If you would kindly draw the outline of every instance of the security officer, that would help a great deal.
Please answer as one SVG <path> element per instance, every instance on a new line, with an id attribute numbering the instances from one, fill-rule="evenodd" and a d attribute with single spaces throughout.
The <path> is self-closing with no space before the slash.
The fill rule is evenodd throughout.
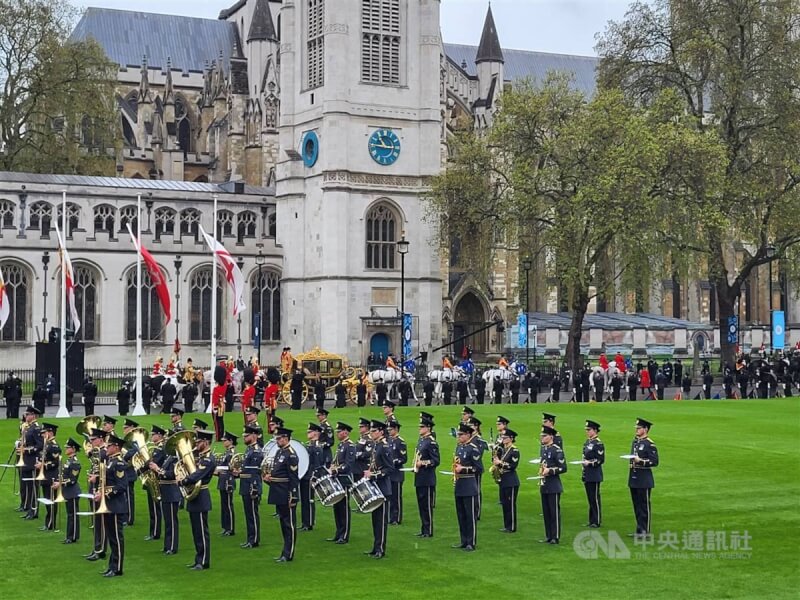
<path id="1" fill-rule="evenodd" d="M 325 468 L 323 461 L 323 448 L 319 441 L 320 436 L 322 432 L 322 427 L 318 424 L 309 422 L 307 430 L 307 437 L 308 441 L 306 447 L 309 458 L 309 463 L 308 468 L 302 479 L 299 480 L 299 497 L 301 504 L 301 526 L 300 531 L 312 531 L 316 520 L 316 508 L 314 495 L 310 484 L 312 476 L 318 469 Z"/>
<path id="2" fill-rule="evenodd" d="M 41 413 L 35 406 L 28 406 L 24 414 L 24 424 L 26 428 L 24 432 L 22 446 L 17 449 L 17 453 L 22 455 L 24 465 L 20 468 L 22 506 L 25 510 L 25 514 L 22 518 L 28 520 L 38 518 L 38 506 L 35 477 L 35 471 L 37 460 L 41 455 L 45 444 L 37 418 Z"/>
<path id="3" fill-rule="evenodd" d="M 275 435 L 275 440 L 278 446 L 271 472 L 263 478 L 269 485 L 268 503 L 275 505 L 280 521 L 283 540 L 283 548 L 280 556 L 275 558 L 275 562 L 288 562 L 293 560 L 295 548 L 296 534 L 296 505 L 298 498 L 299 472 L 299 458 L 290 444 L 292 431 L 284 428 L 278 428 Z"/>
<path id="4" fill-rule="evenodd" d="M 450 405 L 451 401 L 451 397 L 453 389 L 452 383 L 449 381 L 444 381 L 441 386 L 442 396 L 442 402 L 446 405 Z"/>
<path id="5" fill-rule="evenodd" d="M 517 532 L 517 500 L 520 483 L 517 471 L 521 454 L 515 444 L 517 433 L 506 427 L 500 436 L 502 446 L 499 450 L 499 454 L 494 456 L 492 461 L 496 472 L 499 477 L 498 484 L 500 488 L 504 527 L 500 531 L 507 533 Z"/>
<path id="6" fill-rule="evenodd" d="M 513 377 L 509 384 L 509 388 L 511 396 L 510 402 L 513 404 L 519 404 L 519 394 L 521 385 L 520 381 L 518 377 Z"/>
<path id="7" fill-rule="evenodd" d="M 605 459 L 605 451 L 603 443 L 598 436 L 600 426 L 596 421 L 587 420 L 585 424 L 586 440 L 583 447 L 582 478 L 586 491 L 589 508 L 589 519 L 586 526 L 593 528 L 600 527 L 602 519 L 600 488 L 600 484 L 603 480 L 603 471 L 602 466 Z"/>
<path id="8" fill-rule="evenodd" d="M 540 469 L 540 489 L 545 531 L 545 539 L 539 540 L 541 543 L 558 544 L 561 533 L 561 524 L 560 497 L 563 491 L 560 474 L 567 472 L 567 466 L 563 451 L 554 441 L 557 434 L 556 430 L 548 426 L 543 426 L 541 432 L 542 451 Z"/>
<path id="9" fill-rule="evenodd" d="M 336 432 L 339 442 L 334 460 L 331 466 L 331 473 L 337 476 L 339 481 L 346 491 L 346 496 L 340 501 L 333 505 L 334 518 L 336 526 L 336 531 L 333 537 L 326 540 L 340 544 L 345 544 L 349 542 L 351 513 L 349 488 L 351 483 L 351 478 L 355 465 L 355 446 L 349 437 L 352 427 L 346 423 L 338 422 L 336 428 Z"/>
<path id="10" fill-rule="evenodd" d="M 390 448 L 393 460 L 394 472 L 390 475 L 390 479 L 392 490 L 392 495 L 389 501 L 389 525 L 398 525 L 402 524 L 403 512 L 403 506 L 402 491 L 405 474 L 402 469 L 408 461 L 407 445 L 405 441 L 399 434 L 401 425 L 396 419 L 388 425 L 389 437 L 387 441 Z"/>
<path id="11" fill-rule="evenodd" d="M 476 377 L 475 381 L 476 399 L 476 404 L 484 404 L 486 387 L 486 381 L 481 377 Z"/>
<path id="12" fill-rule="evenodd" d="M 654 480 L 651 468 L 658 466 L 659 462 L 658 452 L 655 444 L 649 437 L 649 433 L 652 423 L 637 417 L 635 438 L 632 443 L 629 476 L 628 481 L 637 525 L 635 534 L 630 536 L 645 537 L 650 534 L 651 516 L 651 491 L 654 486 Z"/>
<path id="13" fill-rule="evenodd" d="M 463 423 L 458 426 L 457 436 L 458 444 L 455 451 L 454 463 L 455 501 L 461 540 L 459 544 L 453 544 L 453 548 L 460 548 L 470 552 L 475 550 L 477 538 L 478 496 L 479 492 L 476 475 L 482 471 L 481 458 L 482 450 L 472 442 L 474 432 L 469 425 Z"/>
<path id="14" fill-rule="evenodd" d="M 468 393 L 468 388 L 467 381 L 463 379 L 459 379 L 456 383 L 457 402 L 461 405 L 466 405 Z"/>
<path id="15" fill-rule="evenodd" d="M 369 434 L 372 441 L 369 465 L 363 474 L 365 478 L 372 479 L 387 500 L 371 513 L 372 517 L 373 538 L 374 542 L 372 550 L 364 553 L 379 560 L 384 557 L 386 552 L 386 543 L 388 524 L 388 508 L 387 504 L 390 500 L 392 494 L 391 477 L 395 470 L 391 449 L 385 439 L 386 424 L 378 420 L 371 420 Z"/>
<path id="16" fill-rule="evenodd" d="M 104 515 L 104 523 L 110 551 L 109 561 L 107 570 L 101 574 L 106 577 L 122 576 L 124 560 L 124 531 L 122 523 L 126 516 L 127 507 L 126 494 L 128 483 L 125 471 L 126 464 L 120 453 L 125 440 L 110 433 L 107 437 L 107 449 L 105 487 L 106 502 L 109 512 Z M 101 490 L 95 491 L 95 500 L 99 501 Z"/>
<path id="17" fill-rule="evenodd" d="M 262 494 L 261 463 L 263 458 L 261 449 L 258 445 L 258 438 L 262 428 L 248 424 L 244 429 L 243 437 L 247 448 L 243 461 L 241 473 L 233 472 L 240 479 L 239 492 L 242 498 L 247 530 L 247 540 L 239 546 L 246 549 L 260 546 L 260 521 L 259 506 Z"/>
<path id="18" fill-rule="evenodd" d="M 6 399 L 6 419 L 18 419 L 20 403 L 22 398 L 22 381 L 13 371 L 9 373 L 6 381 L 3 386 L 5 401 Z"/>
<path id="19" fill-rule="evenodd" d="M 218 481 L 217 488 L 220 495 L 220 506 L 221 524 L 222 530 L 221 535 L 226 536 L 233 536 L 235 533 L 235 512 L 233 508 L 233 496 L 236 484 L 235 478 L 230 469 L 231 465 L 231 460 L 236 452 L 236 448 L 238 437 L 231 433 L 226 431 L 223 435 L 222 441 L 225 451 L 222 460 L 218 466 L 226 468 L 217 470 Z"/>
<path id="20" fill-rule="evenodd" d="M 80 536 L 80 523 L 77 515 L 78 501 L 81 490 L 79 482 L 79 477 L 81 470 L 81 465 L 76 455 L 81 450 L 81 445 L 70 437 L 65 446 L 66 461 L 64 462 L 61 479 L 53 482 L 53 489 L 57 490 L 60 488 L 65 501 L 67 517 L 66 522 L 66 536 L 62 543 L 69 544 L 77 542 Z"/>
<path id="21" fill-rule="evenodd" d="M 193 570 L 201 570 L 208 569 L 210 565 L 210 541 L 208 525 L 208 513 L 211 509 L 211 502 L 208 486 L 213 476 L 216 465 L 215 461 L 210 451 L 210 447 L 215 435 L 213 431 L 201 430 L 196 432 L 196 470 L 185 477 L 180 483 L 183 487 L 199 484 L 200 488 L 199 493 L 193 498 L 187 501 L 186 508 L 190 518 L 195 548 L 195 558 L 192 564 L 186 566 Z"/>
<path id="22" fill-rule="evenodd" d="M 175 467 L 177 463 L 177 456 L 165 453 L 162 448 L 161 452 L 155 451 L 151 458 L 150 469 L 157 474 L 159 481 L 159 490 L 161 498 L 161 511 L 164 527 L 164 538 L 163 551 L 165 555 L 173 555 L 177 553 L 179 545 L 179 529 L 178 510 L 183 498 L 176 481 Z M 155 536 L 150 536 L 155 540 Z"/>
<path id="23" fill-rule="evenodd" d="M 319 436 L 319 442 L 323 450 L 323 463 L 326 468 L 329 468 L 332 462 L 332 449 L 334 438 L 333 429 L 328 420 L 329 411 L 327 409 L 323 408 L 317 410 L 317 415 L 318 423 L 321 428 L 321 432 Z"/>
<path id="24" fill-rule="evenodd" d="M 366 404 L 366 400 L 368 392 L 368 388 L 365 382 L 365 379 L 361 379 L 356 387 L 357 407 L 364 407 Z"/>
<path id="25" fill-rule="evenodd" d="M 414 470 L 415 474 L 414 482 L 421 524 L 421 530 L 416 536 L 426 538 L 433 537 L 433 509 L 435 504 L 436 484 L 436 469 L 440 463 L 440 452 L 438 444 L 432 434 L 434 426 L 432 416 L 427 413 L 421 413 L 419 425 L 419 439 L 416 446 Z"/>
<path id="26" fill-rule="evenodd" d="M 319 377 L 314 384 L 314 390 L 316 405 L 316 409 L 324 408 L 324 404 L 326 397 L 326 387 L 324 382 Z"/>
<path id="27" fill-rule="evenodd" d="M 37 471 L 43 467 L 43 471 L 45 478 L 41 483 L 41 492 L 43 497 L 47 498 L 52 502 L 55 498 L 55 493 L 52 486 L 59 476 L 59 464 L 61 460 L 61 449 L 55 438 L 59 426 L 48 423 L 42 423 L 42 432 L 44 450 L 41 459 L 36 465 Z M 46 505 L 46 516 L 44 524 L 39 529 L 43 531 L 48 530 L 52 531 L 56 529 L 56 521 L 58 510 L 58 504 L 52 503 Z"/>
<path id="28" fill-rule="evenodd" d="M 369 465 L 370 458 L 372 451 L 372 441 L 369 436 L 370 420 L 363 417 L 359 419 L 359 438 L 355 445 L 355 464 L 353 476 L 354 481 L 360 480 L 363 476 L 364 471 L 366 471 Z"/>
<path id="29" fill-rule="evenodd" d="M 161 538 L 162 524 L 163 515 L 161 502 L 158 497 L 155 497 L 149 488 L 146 488 L 149 518 L 148 533 L 144 541 L 157 540 Z M 153 425 L 151 428 L 150 440 L 154 445 L 150 453 L 151 464 L 162 465 L 166 457 L 163 447 L 164 437 L 167 431 L 157 425 Z"/>
<path id="30" fill-rule="evenodd" d="M 89 416 L 94 414 L 94 408 L 96 399 L 98 392 L 97 386 L 94 382 L 91 376 L 87 376 L 83 391 L 83 401 L 85 416 Z"/>
<path id="31" fill-rule="evenodd" d="M 346 408 L 347 390 L 343 382 L 343 377 L 340 377 L 336 384 L 334 389 L 335 399 L 335 408 Z"/>

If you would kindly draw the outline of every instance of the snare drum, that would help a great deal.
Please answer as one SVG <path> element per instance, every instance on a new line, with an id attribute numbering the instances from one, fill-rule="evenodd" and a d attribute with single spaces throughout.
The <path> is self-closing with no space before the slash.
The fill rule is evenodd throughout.
<path id="1" fill-rule="evenodd" d="M 330 474 L 326 474 L 320 477 L 312 476 L 310 483 L 311 487 L 320 503 L 326 507 L 330 507 L 336 504 L 346 497 L 346 491 L 336 476 Z"/>
<path id="2" fill-rule="evenodd" d="M 376 483 L 368 479 L 361 479 L 353 485 L 351 491 L 359 512 L 366 513 L 371 513 L 379 507 L 385 502 L 385 498 Z"/>

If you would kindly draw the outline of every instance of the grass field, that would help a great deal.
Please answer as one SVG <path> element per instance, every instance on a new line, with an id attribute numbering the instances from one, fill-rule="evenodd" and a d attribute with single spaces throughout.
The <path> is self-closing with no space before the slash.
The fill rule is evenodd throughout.
<path id="1" fill-rule="evenodd" d="M 147 514 L 144 492 L 138 489 L 136 525 L 126 529 L 125 577 L 112 579 L 99 577 L 106 563 L 88 563 L 81 556 L 91 550 L 91 532 L 83 519 L 80 543 L 62 546 L 63 533 L 38 532 L 41 521 L 20 520 L 10 470 L 0 484 L 0 589 L 5 598 L 73 598 L 99 596 L 113 598 L 255 598 L 266 597 L 313 598 L 344 595 L 364 597 L 389 593 L 398 598 L 468 597 L 632 598 L 796 598 L 800 586 L 798 540 L 800 516 L 800 471 L 797 458 L 798 400 L 792 399 L 765 401 L 704 401 L 546 405 L 557 416 L 568 461 L 580 458 L 585 417 L 600 421 L 607 452 L 603 490 L 603 535 L 618 533 L 631 555 L 627 559 L 619 546 L 615 558 L 582 559 L 573 544 L 586 522 L 586 502 L 578 465 L 563 476 L 563 535 L 560 547 L 539 544 L 543 529 L 537 482 L 524 480 L 537 472 L 527 461 L 537 455 L 541 406 L 477 407 L 477 416 L 490 425 L 499 412 L 510 419 L 522 453 L 519 531 L 513 535 L 501 534 L 502 520 L 496 486 L 488 475 L 483 481 L 484 511 L 478 529 L 478 551 L 470 554 L 449 547 L 459 540 L 450 477 L 440 476 L 433 539 L 417 539 L 418 519 L 412 481 L 405 482 L 405 517 L 403 525 L 389 528 L 387 558 L 377 562 L 361 553 L 371 548 L 370 516 L 354 514 L 351 544 L 340 547 L 323 541 L 333 533 L 332 509 L 318 508 L 317 527 L 299 535 L 294 563 L 275 564 L 281 545 L 278 520 L 271 518 L 272 507 L 262 504 L 262 547 L 250 550 L 239 549 L 245 530 L 238 495 L 236 537 L 218 537 L 219 512 L 211 511 L 212 562 L 210 571 L 189 572 L 184 565 L 192 562 L 193 552 L 188 515 L 181 513 L 179 555 L 163 557 L 161 541 L 145 542 Z M 646 548 L 635 546 L 626 534 L 635 528 L 626 478 L 627 462 L 617 457 L 628 452 L 637 415 L 655 423 L 651 435 L 659 449 L 661 464 L 655 471 L 656 487 L 652 495 L 654 544 Z M 458 421 L 459 407 L 433 407 L 445 469 L 449 468 L 454 443 L 448 429 Z M 410 449 L 416 441 L 417 407 L 397 410 Z M 378 408 L 333 410 L 331 421 L 343 420 L 355 425 L 360 414 L 382 419 Z M 1 421 L 0 448 L 10 451 L 17 433 L 17 423 Z M 312 411 L 282 412 L 288 426 L 303 432 Z M 57 439 L 63 444 L 78 419 L 63 420 Z M 746 547 L 735 550 L 722 548 L 746 533 Z M 140 418 L 141 423 L 167 423 L 167 417 Z M 689 549 L 701 531 L 703 551 Z M 582 553 L 593 540 L 577 539 Z M 714 539 L 706 546 L 708 531 Z"/>

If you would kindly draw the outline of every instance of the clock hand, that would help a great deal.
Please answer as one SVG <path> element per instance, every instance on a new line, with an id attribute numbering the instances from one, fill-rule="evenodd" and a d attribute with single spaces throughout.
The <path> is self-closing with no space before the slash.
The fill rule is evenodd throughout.
<path id="1" fill-rule="evenodd" d="M 384 144 L 380 144 L 372 143 L 369 145 L 372 147 L 379 148 L 383 148 L 388 149 L 392 148 L 392 146 Z"/>

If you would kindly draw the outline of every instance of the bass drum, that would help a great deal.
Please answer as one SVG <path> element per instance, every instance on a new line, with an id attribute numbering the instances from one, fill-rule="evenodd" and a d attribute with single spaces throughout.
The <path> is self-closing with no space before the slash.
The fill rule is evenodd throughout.
<path id="1" fill-rule="evenodd" d="M 326 474 L 320 477 L 316 477 L 312 475 L 310 485 L 319 501 L 324 507 L 330 507 L 335 505 L 346 497 L 346 491 L 336 476 L 330 474 Z"/>
<path id="2" fill-rule="evenodd" d="M 298 470 L 298 479 L 300 479 L 307 473 L 309 466 L 309 456 L 307 450 L 301 443 L 295 440 L 290 440 L 290 445 L 298 456 L 299 461 Z M 264 447 L 262 452 L 264 457 L 262 464 L 266 462 L 273 463 L 276 454 L 279 448 L 275 440 L 270 440 Z"/>
<path id="3" fill-rule="evenodd" d="M 358 511 L 362 513 L 371 513 L 379 507 L 385 502 L 385 498 L 376 483 L 368 479 L 361 479 L 353 485 L 351 489 L 352 495 L 355 501 Z"/>

